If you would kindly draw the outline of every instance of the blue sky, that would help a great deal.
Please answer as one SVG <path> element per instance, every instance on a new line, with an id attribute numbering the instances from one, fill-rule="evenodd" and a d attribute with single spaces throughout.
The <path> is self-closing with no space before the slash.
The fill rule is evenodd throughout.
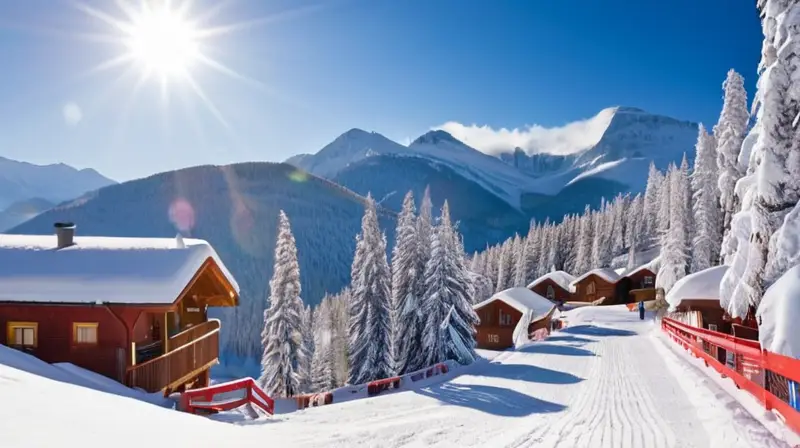
<path id="1" fill-rule="evenodd" d="M 743 74 L 752 98 L 760 54 L 761 32 L 754 2 L 723 0 L 672 0 L 663 2 L 610 0 L 545 1 L 413 0 L 232 0 L 201 23 L 202 28 L 245 22 L 238 30 L 201 41 L 201 51 L 245 78 L 231 77 L 198 63 L 188 69 L 216 113 L 180 78 L 170 78 L 168 103 L 162 98 L 159 83 L 150 79 L 134 92 L 140 65 L 125 65 L 87 74 L 92 67 L 127 51 L 119 41 L 98 41 L 97 35 L 120 36 L 118 30 L 65 1 L 0 2 L 0 156 L 38 163 L 64 162 L 80 168 L 92 167 L 119 181 L 186 166 L 254 160 L 279 161 L 299 152 L 314 152 L 351 127 L 374 130 L 401 142 L 447 122 L 513 129 L 533 125 L 556 127 L 591 117 L 610 105 L 627 105 L 682 119 L 715 123 L 721 104 L 721 84 L 729 67 Z M 96 0 L 85 3 L 122 20 L 126 17 L 112 2 Z M 216 1 L 194 0 L 190 16 L 199 17 Z"/>

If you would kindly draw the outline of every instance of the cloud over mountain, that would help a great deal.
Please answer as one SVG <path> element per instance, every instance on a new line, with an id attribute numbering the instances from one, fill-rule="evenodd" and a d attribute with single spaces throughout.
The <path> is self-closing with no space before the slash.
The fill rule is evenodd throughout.
<path id="1" fill-rule="evenodd" d="M 591 147 L 598 142 L 607 128 L 617 108 L 606 108 L 593 117 L 568 123 L 559 127 L 546 127 L 534 124 L 521 128 L 509 129 L 505 128 L 495 129 L 486 125 L 480 126 L 475 124 L 469 125 L 451 121 L 432 128 L 445 130 L 456 138 L 477 149 L 490 154 L 495 154 L 512 151 L 519 146 L 529 154 L 544 153 L 563 155 L 575 153 Z"/>

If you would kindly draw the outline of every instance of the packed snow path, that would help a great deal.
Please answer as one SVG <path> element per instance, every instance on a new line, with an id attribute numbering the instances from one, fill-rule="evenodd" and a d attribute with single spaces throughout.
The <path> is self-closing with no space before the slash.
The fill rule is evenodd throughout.
<path id="1" fill-rule="evenodd" d="M 670 350 L 653 332 L 653 320 L 639 321 L 638 314 L 616 307 L 604 309 L 594 307 L 573 311 L 574 326 L 553 334 L 546 342 L 538 342 L 516 351 L 501 352 L 493 361 L 470 366 L 467 372 L 446 382 L 413 390 L 307 410 L 277 419 L 282 421 L 264 425 L 248 425 L 247 430 L 268 432 L 295 446 L 388 446 L 573 447 L 750 447 L 786 446 L 721 391 L 716 391 L 703 373 Z"/>

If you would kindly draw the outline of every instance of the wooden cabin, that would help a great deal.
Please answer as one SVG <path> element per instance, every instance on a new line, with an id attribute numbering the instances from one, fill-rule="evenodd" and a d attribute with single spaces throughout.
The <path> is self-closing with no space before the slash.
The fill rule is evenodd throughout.
<path id="1" fill-rule="evenodd" d="M 620 283 L 624 283 L 627 294 L 620 297 L 626 297 L 624 303 L 633 303 L 643 301 L 655 300 L 656 296 L 655 282 L 656 280 L 656 273 L 651 270 L 648 264 L 635 269 L 620 279 Z"/>
<path id="2" fill-rule="evenodd" d="M 514 346 L 514 335 L 525 331 L 530 339 L 533 332 L 541 328 L 549 328 L 552 316 L 556 309 L 554 303 L 526 288 L 517 287 L 505 290 L 480 303 L 473 306 L 480 319 L 480 323 L 476 328 L 477 347 L 482 349 L 503 350 Z"/>
<path id="3" fill-rule="evenodd" d="M 169 392 L 208 384 L 210 367 L 218 362 L 220 322 L 208 317 L 208 308 L 236 306 L 239 300 L 237 283 L 210 245 L 202 240 L 175 238 L 74 237 L 74 224 L 57 224 L 57 236 L 21 235 L 0 235 L 0 325 L 5 331 L 0 332 L 0 343 L 27 352 L 49 363 L 68 362 L 148 392 Z"/>
<path id="4" fill-rule="evenodd" d="M 562 271 L 553 271 L 542 276 L 530 283 L 526 288 L 556 303 L 562 303 L 572 300 L 572 295 L 570 285 L 576 278 L 569 273 Z"/>
<path id="5" fill-rule="evenodd" d="M 613 303 L 617 296 L 617 281 L 621 278 L 615 271 L 605 268 L 601 268 L 592 270 L 575 279 L 570 285 L 573 289 L 572 301 L 585 302 L 594 302 L 600 299 L 604 298 Z"/>

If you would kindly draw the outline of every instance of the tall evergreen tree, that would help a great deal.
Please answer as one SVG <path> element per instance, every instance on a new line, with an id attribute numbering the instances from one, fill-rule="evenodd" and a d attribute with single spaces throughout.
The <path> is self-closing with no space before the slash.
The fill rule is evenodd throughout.
<path id="1" fill-rule="evenodd" d="M 656 169 L 655 164 L 651 162 L 649 170 L 644 198 L 643 207 L 642 243 L 646 245 L 651 245 L 657 242 L 658 238 L 660 202 L 659 189 L 663 182 L 663 175 Z"/>
<path id="2" fill-rule="evenodd" d="M 391 276 L 386 257 L 386 238 L 379 228 L 375 201 L 368 195 L 360 234 L 357 238 L 356 251 L 351 270 L 351 293 L 349 307 L 349 384 L 360 384 L 377 379 L 390 377 L 393 372 L 393 366 L 391 344 Z"/>
<path id="3" fill-rule="evenodd" d="M 717 146 L 718 186 L 722 215 L 721 229 L 728 229 L 733 215 L 737 212 L 739 207 L 734 190 L 736 183 L 745 173 L 739 169 L 738 157 L 746 134 L 749 117 L 747 106 L 747 96 L 744 86 L 744 78 L 732 69 L 728 73 L 723 85 L 724 95 L 723 107 L 717 124 L 713 130 Z"/>
<path id="4" fill-rule="evenodd" d="M 417 237 L 417 228 L 415 220 L 415 207 L 412 193 L 408 192 L 405 196 L 401 212 L 398 218 L 395 236 L 396 241 L 392 256 L 392 302 L 394 317 L 393 331 L 394 367 L 395 374 L 403 374 L 414 361 L 415 353 L 420 352 L 421 322 L 419 314 L 418 278 L 422 276 L 419 252 L 421 245 Z"/>
<path id="5" fill-rule="evenodd" d="M 662 237 L 660 257 L 660 267 L 657 277 L 657 286 L 669 291 L 679 279 L 683 278 L 687 272 L 689 257 L 687 250 L 687 234 L 689 225 L 687 220 L 690 215 L 689 210 L 689 205 L 685 199 L 688 188 L 688 179 L 682 169 L 673 169 L 667 177 L 669 180 L 671 197 L 669 202 L 670 206 L 668 217 L 670 225 Z"/>
<path id="6" fill-rule="evenodd" d="M 584 213 L 580 220 L 579 240 L 577 248 L 577 253 L 575 265 L 575 274 L 580 275 L 592 269 L 592 257 L 593 235 L 593 224 L 591 216 L 591 210 L 587 204 Z"/>
<path id="7" fill-rule="evenodd" d="M 719 249 L 721 243 L 719 217 L 719 210 L 716 183 L 718 177 L 713 136 L 709 135 L 701 123 L 696 148 L 694 170 L 691 176 L 691 182 L 693 193 L 693 209 L 696 234 L 693 240 L 691 262 L 691 272 L 698 272 L 717 264 Z"/>
<path id="8" fill-rule="evenodd" d="M 282 209 L 279 214 L 278 235 L 275 251 L 273 275 L 270 284 L 269 308 L 264 311 L 264 328 L 262 332 L 263 357 L 261 362 L 262 372 L 258 384 L 272 397 L 289 397 L 301 392 L 302 387 L 307 383 L 305 368 L 307 352 L 304 341 L 303 323 L 304 317 L 304 309 L 301 297 L 300 274 L 295 240 L 292 234 L 289 221 Z"/>
<path id="9" fill-rule="evenodd" d="M 435 228 L 431 257 L 426 268 L 426 281 L 427 289 L 422 308 L 425 318 L 425 329 L 423 341 L 423 349 L 428 366 L 449 358 L 465 363 L 473 362 L 475 355 L 475 331 L 473 326 L 480 322 L 471 305 L 472 284 L 469 278 L 463 259 L 463 251 L 459 237 L 454 230 L 450 221 L 449 208 L 446 201 L 442 209 L 440 224 Z"/>

